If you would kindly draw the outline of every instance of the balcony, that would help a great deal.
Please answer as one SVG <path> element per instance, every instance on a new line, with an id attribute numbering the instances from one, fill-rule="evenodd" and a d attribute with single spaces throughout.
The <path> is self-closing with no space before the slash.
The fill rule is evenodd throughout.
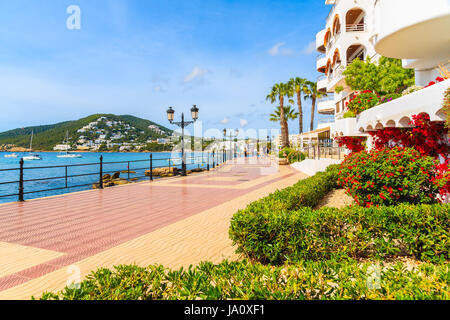
<path id="1" fill-rule="evenodd" d="M 425 59 L 437 57 L 447 57 L 450 50 L 450 42 L 448 36 L 448 30 L 450 30 L 450 2 L 447 0 L 433 0 L 432 2 L 420 0 L 378 0 L 375 7 L 376 16 L 381 17 L 376 24 L 376 32 L 374 36 L 375 42 L 375 49 L 380 55 L 403 59 Z"/>
<path id="2" fill-rule="evenodd" d="M 316 67 L 318 72 L 326 73 L 325 72 L 327 61 L 327 59 L 325 54 L 321 54 L 317 57 L 316 62 Z"/>
<path id="3" fill-rule="evenodd" d="M 316 34 L 316 50 L 322 53 L 325 53 L 325 49 L 326 51 L 324 44 L 324 40 L 326 32 L 326 29 L 324 29 L 322 30 Z"/>
<path id="4" fill-rule="evenodd" d="M 366 31 L 366 25 L 365 23 L 362 23 L 358 24 L 347 24 L 346 27 L 346 32 L 359 32 Z"/>
<path id="5" fill-rule="evenodd" d="M 318 124 L 317 129 L 322 129 L 328 127 L 330 127 L 333 123 L 334 125 L 334 119 L 332 118 L 330 119 L 320 119 L 318 120 Z"/>
<path id="6" fill-rule="evenodd" d="M 354 136 L 361 136 L 362 134 L 357 129 L 357 119 L 355 118 L 347 118 L 343 119 L 340 119 L 336 120 L 334 124 L 332 125 L 330 129 L 330 133 L 332 138 L 347 136 L 351 137 Z"/>
<path id="7" fill-rule="evenodd" d="M 335 87 L 340 85 L 343 86 L 345 85 L 345 78 L 342 74 L 345 68 L 343 65 L 336 65 L 332 73 L 329 78 L 328 86 L 327 88 L 328 92 L 330 92 L 334 91 Z"/>
<path id="8" fill-rule="evenodd" d="M 335 113 L 335 105 L 334 96 L 333 94 L 331 95 L 326 97 L 318 100 L 318 102 L 317 109 L 319 114 L 326 114 L 330 115 Z"/>
<path id="9" fill-rule="evenodd" d="M 328 79 L 326 75 L 322 75 L 317 78 L 317 90 L 320 92 L 327 92 L 327 89 Z"/>

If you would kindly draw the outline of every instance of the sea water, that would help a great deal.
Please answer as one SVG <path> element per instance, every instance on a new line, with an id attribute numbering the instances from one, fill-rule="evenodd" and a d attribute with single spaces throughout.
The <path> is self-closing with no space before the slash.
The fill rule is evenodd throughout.
<path id="1" fill-rule="evenodd" d="M 25 200 L 38 198 L 92 189 L 92 184 L 99 182 L 100 162 L 100 156 L 103 156 L 103 173 L 112 174 L 119 171 L 134 171 L 137 173 L 121 173 L 121 178 L 129 179 L 145 176 L 145 171 L 150 169 L 150 153 L 96 153 L 92 152 L 80 153 L 83 158 L 57 158 L 58 152 L 40 152 L 42 160 L 24 161 L 24 184 Z M 12 170 L 8 171 L 0 171 L 0 196 L 18 194 L 20 174 L 19 170 Z M 152 154 L 152 168 L 174 166 L 181 169 L 181 153 L 156 152 Z M 208 160 L 208 153 L 187 153 L 187 169 L 202 168 L 206 169 Z M 0 152 L 0 169 L 18 169 L 20 165 L 20 159 L 28 153 L 16 153 L 19 158 L 5 158 L 4 156 L 11 153 Z M 18 201 L 18 195 L 7 197 L 0 197 L 0 203 Z M 87 174 L 93 175 L 73 177 L 67 179 L 67 186 L 88 185 L 79 187 L 66 188 L 66 169 L 68 176 Z M 45 191 L 27 194 L 29 192 L 58 188 L 64 188 L 60 190 Z M 52 177 L 57 179 L 26 181 Z M 144 181 L 150 178 L 139 178 L 139 181 Z M 210 155 L 210 166 L 214 162 Z M 15 182 L 13 183 L 3 184 L 7 182 Z"/>

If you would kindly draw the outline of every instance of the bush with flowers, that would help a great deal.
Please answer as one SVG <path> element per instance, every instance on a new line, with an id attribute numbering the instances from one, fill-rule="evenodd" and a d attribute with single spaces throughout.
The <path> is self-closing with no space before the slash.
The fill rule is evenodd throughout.
<path id="1" fill-rule="evenodd" d="M 380 99 L 380 95 L 371 91 L 372 90 L 366 90 L 354 96 L 351 100 L 345 104 L 349 111 L 350 111 L 357 115 L 358 114 L 377 105 L 379 103 Z"/>
<path id="2" fill-rule="evenodd" d="M 365 141 L 366 141 L 366 137 L 337 137 L 339 138 L 335 138 L 335 140 L 339 145 L 339 147 L 344 147 L 344 146 L 352 152 L 350 153 L 359 152 L 365 150 L 366 146 Z"/>
<path id="3" fill-rule="evenodd" d="M 347 194 L 353 197 L 355 201 L 358 205 L 369 207 L 379 205 L 396 205 L 400 203 L 421 204 L 431 204 L 437 202 L 436 198 L 439 193 L 439 185 L 432 181 L 438 178 L 438 173 L 436 169 L 437 162 L 434 158 L 427 156 L 422 156 L 416 149 L 397 147 L 392 148 L 384 148 L 368 152 L 364 151 L 350 154 L 341 165 L 339 173 L 338 184 L 346 189 Z"/>

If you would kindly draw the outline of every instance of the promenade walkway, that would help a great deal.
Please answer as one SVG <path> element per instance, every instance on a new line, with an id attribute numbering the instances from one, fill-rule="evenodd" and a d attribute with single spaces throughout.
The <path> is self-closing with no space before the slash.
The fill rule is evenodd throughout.
<path id="1" fill-rule="evenodd" d="M 239 258 L 235 254 L 228 232 L 231 217 L 239 209 L 244 208 L 251 202 L 303 179 L 306 175 L 287 166 L 277 167 L 267 159 L 241 158 L 206 173 L 183 177 L 178 177 L 150 182 L 145 182 L 100 190 L 93 190 L 18 203 L 0 205 L 0 299 L 29 299 L 33 296 L 40 297 L 43 291 L 57 292 L 70 282 L 77 282 L 92 271 L 100 267 L 111 267 L 115 265 L 135 263 L 139 265 L 162 264 L 167 267 L 176 268 L 196 265 L 203 260 L 218 263 L 224 259 L 235 260 Z"/>

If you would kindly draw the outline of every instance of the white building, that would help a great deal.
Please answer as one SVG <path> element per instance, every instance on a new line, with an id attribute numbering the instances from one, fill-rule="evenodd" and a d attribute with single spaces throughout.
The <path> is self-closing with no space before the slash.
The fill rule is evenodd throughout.
<path id="1" fill-rule="evenodd" d="M 425 86 L 431 81 L 435 80 L 440 75 L 438 67 L 440 65 L 450 69 L 450 1 L 444 0 L 423 1 L 419 0 L 377 0 L 373 5 L 375 27 L 371 38 L 378 53 L 385 56 L 402 59 L 404 68 L 410 68 L 415 70 L 416 85 Z M 422 113 L 427 113 L 432 121 L 445 121 L 445 115 L 442 108 L 444 91 L 450 86 L 450 80 L 444 81 L 365 111 L 357 118 L 356 128 L 361 132 L 371 131 L 388 127 L 408 127 L 412 116 Z"/>
<path id="2" fill-rule="evenodd" d="M 318 90 L 329 93 L 330 98 L 318 102 L 318 112 L 322 114 L 335 114 L 335 123 L 331 125 L 331 137 L 346 136 L 368 136 L 368 132 L 388 127 L 408 127 L 413 114 L 427 113 L 432 121 L 443 121 L 445 117 L 442 108 L 443 94 L 450 85 L 450 79 L 364 111 L 355 118 L 343 118 L 346 103 L 354 94 L 346 85 L 342 73 L 346 66 L 357 57 L 365 60 L 369 56 L 374 63 L 381 56 L 403 59 L 403 68 L 411 68 L 415 70 L 416 85 L 425 86 L 439 75 L 438 65 L 442 65 L 448 69 L 450 58 L 450 0 L 435 0 L 431 1 L 415 0 L 328 0 L 324 3 L 333 5 L 327 19 L 325 28 L 316 35 L 316 48 L 321 53 L 317 61 L 317 70 L 324 73 L 318 80 Z M 338 85 L 345 89 L 338 94 L 335 90 Z M 372 139 L 368 139 L 369 147 Z"/>
<path id="3" fill-rule="evenodd" d="M 61 145 L 57 145 L 52 149 L 55 151 L 65 151 L 70 150 L 71 146 L 66 144 L 59 144 Z"/>
<path id="4" fill-rule="evenodd" d="M 345 104 L 353 97 L 354 93 L 345 83 L 345 78 L 342 74 L 346 67 L 357 58 L 364 61 L 370 58 L 373 63 L 379 59 L 371 40 L 374 28 L 374 0 L 326 0 L 325 3 L 332 6 L 323 30 L 316 34 L 316 49 L 320 52 L 316 63 L 317 71 L 323 73 L 317 80 L 318 91 L 327 93 L 327 97 L 318 101 L 317 108 L 319 114 L 335 115 L 335 124 L 325 124 L 330 127 L 330 133 L 331 137 L 342 136 L 356 136 L 365 135 L 356 130 L 356 118 L 343 118 L 345 111 Z M 337 87 L 345 88 L 340 93 L 335 92 Z"/>

